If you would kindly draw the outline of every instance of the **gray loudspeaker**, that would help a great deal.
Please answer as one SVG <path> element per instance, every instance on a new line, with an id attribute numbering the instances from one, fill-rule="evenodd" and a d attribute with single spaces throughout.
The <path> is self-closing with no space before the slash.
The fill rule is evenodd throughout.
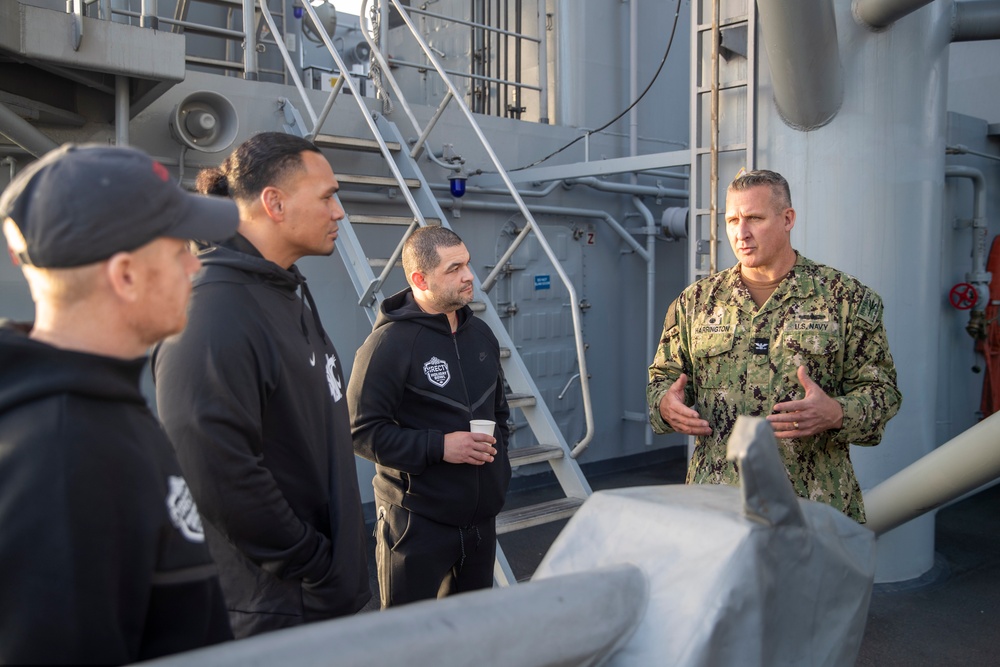
<path id="1" fill-rule="evenodd" d="M 174 109 L 170 119 L 170 127 L 173 137 L 190 148 L 204 152 L 218 152 L 226 149 L 233 143 L 238 133 L 238 117 L 234 105 L 223 95 L 209 91 L 199 91 L 186 96 Z"/>

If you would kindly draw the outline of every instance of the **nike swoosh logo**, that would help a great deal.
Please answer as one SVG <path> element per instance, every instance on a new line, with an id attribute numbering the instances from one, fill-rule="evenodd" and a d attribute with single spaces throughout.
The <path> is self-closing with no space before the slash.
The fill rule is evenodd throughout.
<path id="1" fill-rule="evenodd" d="M 310 360 L 309 359 L 311 366 L 315 366 L 315 355 L 314 351 L 311 355 Z"/>

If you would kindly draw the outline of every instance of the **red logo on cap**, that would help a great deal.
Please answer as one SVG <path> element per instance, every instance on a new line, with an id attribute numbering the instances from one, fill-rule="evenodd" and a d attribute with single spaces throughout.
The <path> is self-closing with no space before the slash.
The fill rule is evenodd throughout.
<path id="1" fill-rule="evenodd" d="M 169 173 L 167 169 L 159 162 L 153 161 L 152 166 L 153 172 L 164 182 L 168 181 L 169 177 Z"/>

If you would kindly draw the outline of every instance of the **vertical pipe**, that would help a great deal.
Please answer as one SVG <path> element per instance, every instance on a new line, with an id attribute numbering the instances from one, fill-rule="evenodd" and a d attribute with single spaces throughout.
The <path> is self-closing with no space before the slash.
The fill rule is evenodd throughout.
<path id="1" fill-rule="evenodd" d="M 538 26 L 538 66 L 539 102 L 540 123 L 548 124 L 550 119 L 548 109 L 549 102 L 548 98 L 547 75 L 548 60 L 547 55 L 547 27 L 546 0 L 537 0 Z"/>
<path id="2" fill-rule="evenodd" d="M 655 292 L 655 223 L 652 214 L 638 196 L 632 196 L 632 202 L 645 221 L 646 239 L 646 307 L 645 336 L 645 350 L 656 350 L 656 332 L 655 328 L 656 314 L 654 298 Z M 650 447 L 653 443 L 653 436 L 652 429 L 647 426 L 645 430 L 644 444 Z M 632 0 L 632 4 L 636 5 L 636 0 Z"/>
<path id="3" fill-rule="evenodd" d="M 984 174 L 980 171 L 970 167 L 953 165 L 945 167 L 945 175 L 949 178 L 967 178 L 972 181 L 974 195 L 972 229 L 972 270 L 966 274 L 968 282 L 974 286 L 978 297 L 971 311 L 984 313 L 990 299 L 990 286 L 991 274 L 986 269 L 986 258 L 987 224 L 985 213 L 987 199 Z"/>
<path id="4" fill-rule="evenodd" d="M 255 0 L 243 0 L 243 19 L 244 41 L 244 68 L 246 80 L 258 80 L 257 48 L 255 29 Z"/>
<path id="5" fill-rule="evenodd" d="M 494 78 L 493 65 L 493 32 L 484 29 L 483 34 L 484 39 L 483 60 L 485 67 L 485 77 Z M 484 113 L 489 114 L 492 109 L 493 95 L 492 82 L 488 81 L 484 81 L 484 87 L 486 104 L 485 105 Z M 484 25 L 493 26 L 492 20 L 493 16 L 491 4 L 486 1 Z"/>
<path id="6" fill-rule="evenodd" d="M 83 32 L 83 0 L 71 0 L 72 8 L 73 32 L 71 36 L 72 42 L 72 47 L 74 51 L 78 50 L 82 40 Z M 68 3 L 67 8 L 71 6 Z"/>
<path id="7" fill-rule="evenodd" d="M 505 83 L 509 80 L 509 52 L 510 36 L 505 34 L 501 37 L 498 36 L 498 41 L 502 38 L 502 75 L 498 72 L 499 78 L 503 79 L 502 90 L 502 95 L 498 95 L 498 107 L 502 107 L 503 117 L 510 117 L 509 83 Z M 502 26 L 504 30 L 509 30 L 509 9 L 508 0 L 503 0 L 502 21 Z"/>
<path id="8" fill-rule="evenodd" d="M 789 176 L 798 221 L 792 233 L 794 246 L 808 257 L 856 276 L 881 296 L 884 307 L 883 319 L 897 368 L 898 387 L 904 397 L 900 412 L 889 424 L 879 447 L 851 447 L 850 456 L 867 503 L 867 492 L 935 448 L 937 394 L 948 389 L 949 370 L 939 362 L 941 303 L 926 296 L 939 293 L 942 262 L 940 219 L 943 203 L 949 42 L 951 27 L 951 2 L 935 2 L 881 33 L 846 28 L 852 20 L 848 3 L 833 2 L 836 26 L 845 26 L 835 47 L 843 46 L 844 109 L 831 124 L 809 132 L 798 131 L 786 124 L 770 99 L 758 99 L 758 164 Z M 934 565 L 934 517 L 927 514 L 879 537 L 875 582 L 902 581 L 920 576 Z M 759 67 L 760 90 L 769 90 L 773 73 L 773 67 Z M 763 37 L 769 39 L 762 3 L 758 3 Z M 872 219 L 879 220 L 878 233 L 872 233 Z"/>
<path id="9" fill-rule="evenodd" d="M 474 65 L 473 69 L 475 73 L 482 75 L 483 71 L 482 30 L 479 28 L 471 27 L 473 35 L 473 61 Z M 481 79 L 472 80 L 475 109 L 479 114 L 483 112 L 483 102 L 484 98 L 483 83 Z M 483 23 L 482 0 L 473 0 L 473 23 Z"/>
<path id="10" fill-rule="evenodd" d="M 158 11 L 157 0 L 142 0 L 141 5 L 140 27 L 158 30 Z"/>
<path id="11" fill-rule="evenodd" d="M 710 230 L 709 247 L 710 251 L 709 264 L 709 274 L 717 273 L 718 247 L 718 153 L 719 114 L 719 53 L 720 39 L 719 24 L 720 0 L 713 0 L 712 21 L 711 27 L 712 37 L 711 65 L 710 152 L 710 165 L 709 222 Z"/>
<path id="12" fill-rule="evenodd" d="M 630 104 L 638 97 L 638 0 L 631 0 L 629 8 L 629 93 L 626 103 Z M 629 112 L 629 153 L 630 157 L 638 156 L 638 105 L 633 105 Z M 637 175 L 633 172 L 630 177 L 633 184 L 637 182 Z"/>
<path id="13" fill-rule="evenodd" d="M 515 62 L 514 66 L 515 80 L 516 84 L 522 83 L 522 50 L 523 38 L 519 36 L 515 41 Z M 515 25 L 515 31 L 521 36 L 523 28 L 522 13 L 522 0 L 516 0 L 515 9 L 515 14 L 516 18 Z M 515 92 L 516 104 L 519 109 L 523 105 L 521 85 L 515 85 Z M 521 112 L 518 111 L 517 117 L 521 119 Z"/>
<path id="14" fill-rule="evenodd" d="M 118 74 L 115 78 L 115 115 L 116 145 L 121 146 L 128 146 L 130 141 L 129 135 L 130 105 L 129 78 Z"/>

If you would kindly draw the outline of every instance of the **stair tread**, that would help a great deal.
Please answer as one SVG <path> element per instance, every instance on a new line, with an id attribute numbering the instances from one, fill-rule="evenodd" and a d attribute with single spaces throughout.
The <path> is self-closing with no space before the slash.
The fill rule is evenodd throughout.
<path id="1" fill-rule="evenodd" d="M 389 225 L 408 226 L 414 221 L 414 216 L 373 215 L 361 214 L 355 214 L 350 216 L 350 220 L 352 224 L 376 224 Z M 428 224 L 432 224 L 428 218 Z"/>
<path id="2" fill-rule="evenodd" d="M 532 394 L 522 393 L 508 393 L 507 398 L 508 403 L 511 407 L 532 406 L 537 404 L 537 400 Z"/>
<path id="3" fill-rule="evenodd" d="M 381 186 L 398 187 L 399 185 L 394 177 L 338 173 L 337 178 L 340 184 L 368 185 Z M 413 178 L 408 178 L 403 180 L 408 188 L 415 189 L 420 187 L 420 183 L 419 179 Z"/>
<path id="4" fill-rule="evenodd" d="M 372 139 L 325 134 L 318 134 L 313 141 L 316 145 L 321 147 L 345 149 L 358 151 L 380 153 L 381 149 L 377 141 Z M 400 151 L 400 143 L 387 141 L 386 144 L 390 151 Z"/>
<path id="5" fill-rule="evenodd" d="M 502 512 L 498 515 L 496 520 L 497 534 L 503 534 L 515 531 L 520 529 L 568 518 L 582 505 L 585 499 L 581 498 L 567 497 Z"/>
<path id="6" fill-rule="evenodd" d="M 508 452 L 509 459 L 512 467 L 563 458 L 565 454 L 564 450 L 559 445 L 536 445 L 538 446 L 511 448 Z"/>

